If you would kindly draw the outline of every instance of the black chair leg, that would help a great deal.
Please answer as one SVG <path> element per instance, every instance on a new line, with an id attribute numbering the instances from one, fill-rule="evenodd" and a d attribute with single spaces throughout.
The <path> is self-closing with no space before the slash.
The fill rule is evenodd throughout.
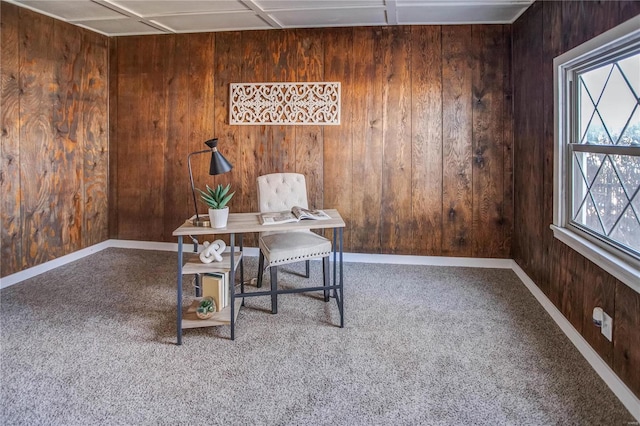
<path id="1" fill-rule="evenodd" d="M 277 314 L 277 292 L 276 294 L 277 288 L 277 266 L 270 266 L 271 289 L 271 298 L 272 310 L 272 314 Z"/>
<path id="2" fill-rule="evenodd" d="M 323 284 L 325 287 L 329 287 L 330 283 L 330 279 L 329 277 L 330 273 L 329 260 L 329 256 L 325 256 L 323 259 Z M 327 302 L 329 301 L 330 291 L 328 290 L 324 290 L 324 301 Z"/>
<path id="3" fill-rule="evenodd" d="M 310 276 L 310 261 L 308 258 L 305 263 L 305 278 L 309 278 Z"/>
<path id="4" fill-rule="evenodd" d="M 259 257 L 258 273 L 256 286 L 259 288 L 262 287 L 263 276 L 264 270 L 264 256 L 262 252 L 260 250 Z"/>

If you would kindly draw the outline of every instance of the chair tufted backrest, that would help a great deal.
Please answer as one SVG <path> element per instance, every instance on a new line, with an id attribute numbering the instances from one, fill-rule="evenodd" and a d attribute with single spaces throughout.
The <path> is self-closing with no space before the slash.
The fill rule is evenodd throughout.
<path id="1" fill-rule="evenodd" d="M 258 208 L 260 212 L 275 212 L 288 210 L 295 206 L 300 206 L 304 208 L 308 208 L 306 184 L 305 176 L 297 173 L 275 173 L 261 176 L 257 178 L 258 194 Z"/>

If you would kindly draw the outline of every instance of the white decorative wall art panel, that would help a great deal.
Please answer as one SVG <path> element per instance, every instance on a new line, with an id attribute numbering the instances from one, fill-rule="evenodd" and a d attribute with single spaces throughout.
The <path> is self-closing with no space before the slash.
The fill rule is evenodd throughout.
<path id="1" fill-rule="evenodd" d="M 340 101 L 341 89 L 340 82 L 280 82 L 278 83 L 230 83 L 230 102 L 229 123 L 235 125 L 340 125 Z"/>

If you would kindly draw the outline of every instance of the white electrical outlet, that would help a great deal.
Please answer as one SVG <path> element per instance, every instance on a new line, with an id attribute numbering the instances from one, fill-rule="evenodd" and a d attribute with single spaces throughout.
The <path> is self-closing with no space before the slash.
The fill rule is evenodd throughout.
<path id="1" fill-rule="evenodd" d="M 612 317 L 611 317 L 605 312 L 603 312 L 603 318 L 601 328 L 601 333 L 610 341 L 612 341 L 613 321 Z"/>

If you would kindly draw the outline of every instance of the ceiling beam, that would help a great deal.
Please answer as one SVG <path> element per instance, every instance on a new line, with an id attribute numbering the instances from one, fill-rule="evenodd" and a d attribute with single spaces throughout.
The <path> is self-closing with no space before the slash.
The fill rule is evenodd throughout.
<path id="1" fill-rule="evenodd" d="M 282 24 L 273 18 L 270 14 L 266 12 L 257 5 L 254 0 L 239 0 L 243 5 L 250 9 L 255 13 L 262 19 L 274 28 L 277 29 L 281 29 L 285 27 Z"/>
<path id="2" fill-rule="evenodd" d="M 386 0 L 386 10 L 387 24 L 390 25 L 397 25 L 398 23 L 397 17 L 396 0 Z"/>

